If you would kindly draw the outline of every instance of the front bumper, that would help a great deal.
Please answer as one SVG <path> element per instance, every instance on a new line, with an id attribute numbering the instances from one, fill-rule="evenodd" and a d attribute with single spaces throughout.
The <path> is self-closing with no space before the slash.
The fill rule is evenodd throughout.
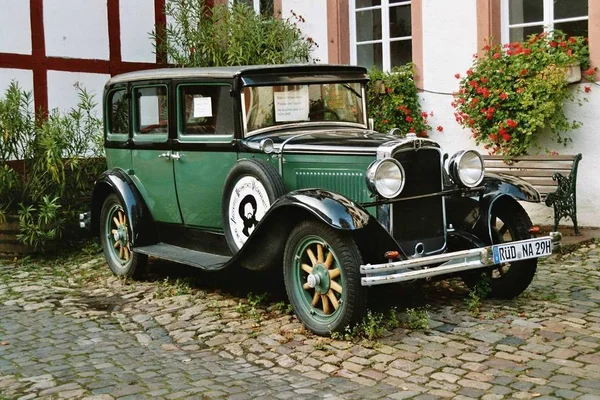
<path id="1" fill-rule="evenodd" d="M 369 286 L 415 280 L 470 270 L 489 267 L 495 265 L 492 252 L 492 246 L 484 247 L 410 259 L 379 264 L 368 264 L 360 266 L 360 273 L 364 275 L 361 279 L 361 286 Z M 560 246 L 561 233 L 552 231 L 547 237 L 551 240 L 553 252 L 557 251 Z M 529 239 L 510 243 L 516 244 L 529 242 Z"/>

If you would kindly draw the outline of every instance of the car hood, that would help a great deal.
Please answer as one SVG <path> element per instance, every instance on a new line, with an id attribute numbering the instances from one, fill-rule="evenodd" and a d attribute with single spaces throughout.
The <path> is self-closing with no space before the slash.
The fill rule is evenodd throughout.
<path id="1" fill-rule="evenodd" d="M 425 139 L 410 139 L 363 129 L 350 129 L 346 128 L 326 129 L 299 129 L 283 133 L 280 131 L 260 134 L 241 140 L 241 145 L 249 150 L 262 150 L 261 143 L 271 140 L 275 152 L 280 152 L 283 145 L 283 152 L 335 152 L 361 154 L 375 154 L 382 147 L 410 145 L 416 141 L 423 141 L 433 144 L 435 143 Z"/>

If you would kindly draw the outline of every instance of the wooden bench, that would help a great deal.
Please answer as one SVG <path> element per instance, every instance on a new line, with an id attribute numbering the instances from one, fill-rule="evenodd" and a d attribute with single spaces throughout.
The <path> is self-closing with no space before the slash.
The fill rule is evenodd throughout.
<path id="1" fill-rule="evenodd" d="M 515 157 L 506 163 L 504 156 L 495 156 L 483 155 L 485 170 L 489 172 L 513 176 L 523 179 L 532 185 L 541 194 L 541 201 L 550 207 L 554 206 L 554 230 L 557 230 L 559 221 L 564 217 L 570 217 L 573 221 L 575 233 L 579 234 L 576 211 L 576 181 L 578 164 L 582 157 L 581 153 L 576 155 L 551 155 L 525 156 Z"/>

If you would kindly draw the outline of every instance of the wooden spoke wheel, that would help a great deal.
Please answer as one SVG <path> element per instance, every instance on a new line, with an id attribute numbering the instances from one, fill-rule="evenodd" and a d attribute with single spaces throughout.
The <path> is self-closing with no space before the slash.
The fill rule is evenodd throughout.
<path id="1" fill-rule="evenodd" d="M 496 201 L 493 205 L 490 220 L 490 227 L 494 244 L 503 243 L 531 238 L 530 229 L 532 225 L 530 218 L 520 204 L 509 198 L 504 198 Z M 537 268 L 537 259 L 528 259 L 495 265 L 485 272 L 489 277 L 490 297 L 503 298 L 513 298 L 524 292 L 533 279 Z M 481 278 L 481 272 L 463 275 L 463 281 L 470 287 L 474 287 Z"/>
<path id="2" fill-rule="evenodd" d="M 298 225 L 291 233 L 286 246 L 284 272 L 286 288 L 290 301 L 298 316 L 305 326 L 317 334 L 324 335 L 334 331 L 341 331 L 347 326 L 362 319 L 366 308 L 366 289 L 360 285 L 359 267 L 361 263 L 360 253 L 351 236 L 343 232 L 338 232 L 316 221 L 307 221 Z"/>
<path id="3" fill-rule="evenodd" d="M 110 268 L 116 275 L 133 276 L 141 269 L 142 264 L 145 264 L 147 257 L 132 252 L 130 239 L 132 231 L 125 211 L 118 198 L 115 194 L 111 194 L 106 199 L 103 205 L 101 213 L 101 228 L 100 237 L 105 256 Z"/>

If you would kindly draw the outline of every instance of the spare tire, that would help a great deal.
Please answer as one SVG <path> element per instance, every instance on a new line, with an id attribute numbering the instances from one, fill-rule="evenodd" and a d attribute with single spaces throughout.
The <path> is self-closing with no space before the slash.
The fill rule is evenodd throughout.
<path id="1" fill-rule="evenodd" d="M 286 192 L 283 180 L 274 166 L 263 160 L 249 159 L 243 159 L 238 161 L 229 173 L 226 179 L 222 199 L 222 208 L 223 226 L 227 242 L 231 250 L 235 255 L 244 244 L 266 212 L 275 201 Z"/>

